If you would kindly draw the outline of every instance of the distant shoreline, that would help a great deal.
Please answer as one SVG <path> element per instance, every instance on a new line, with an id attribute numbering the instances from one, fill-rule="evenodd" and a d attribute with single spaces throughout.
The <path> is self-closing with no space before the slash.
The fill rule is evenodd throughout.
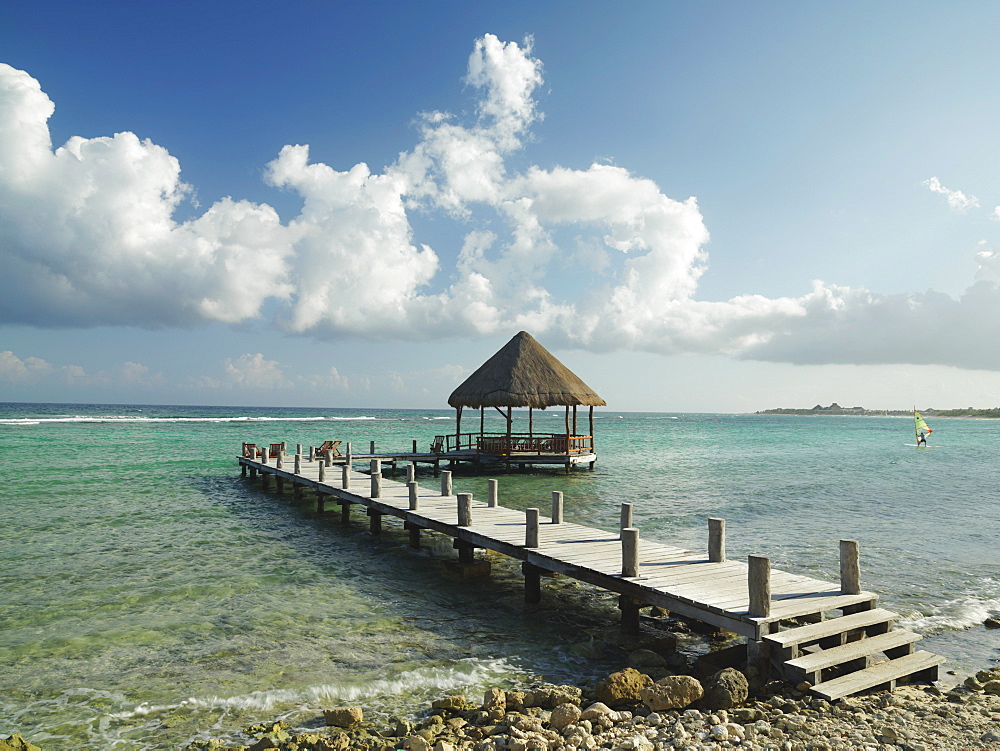
<path id="1" fill-rule="evenodd" d="M 847 416 L 876 416 L 909 417 L 913 416 L 913 410 L 888 410 L 884 409 L 872 410 L 861 407 L 842 407 L 834 403 L 827 407 L 817 405 L 811 408 L 777 408 L 758 411 L 753 414 L 766 415 L 804 415 Z M 1000 407 L 994 408 L 970 408 L 939 410 L 931 408 L 916 410 L 925 417 L 946 418 L 961 418 L 1000 419 Z"/>

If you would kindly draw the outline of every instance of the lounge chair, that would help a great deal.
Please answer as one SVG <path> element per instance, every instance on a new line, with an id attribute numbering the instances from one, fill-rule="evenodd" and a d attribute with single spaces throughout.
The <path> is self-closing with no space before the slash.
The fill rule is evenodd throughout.
<path id="1" fill-rule="evenodd" d="M 340 440 L 327 440 L 320 446 L 315 449 L 315 456 L 324 456 L 326 451 L 330 449 L 333 453 L 333 456 L 342 456 L 338 448 L 342 441 Z"/>
<path id="2" fill-rule="evenodd" d="M 275 444 L 273 442 L 270 446 L 268 455 L 272 458 L 282 456 L 285 450 L 285 443 L 279 443 Z"/>
<path id="3" fill-rule="evenodd" d="M 254 443 L 243 443 L 242 457 L 247 458 L 255 459 L 260 455 L 260 451 Z"/>
<path id="4" fill-rule="evenodd" d="M 443 436 L 436 436 L 430 447 L 431 452 L 436 453 L 442 453 L 444 449 L 443 448 L 444 440 Z"/>

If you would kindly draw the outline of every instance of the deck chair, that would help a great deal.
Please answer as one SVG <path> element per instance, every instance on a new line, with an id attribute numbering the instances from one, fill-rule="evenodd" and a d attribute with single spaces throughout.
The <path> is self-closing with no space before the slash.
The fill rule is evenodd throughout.
<path id="1" fill-rule="evenodd" d="M 282 455 L 284 451 L 285 443 L 276 443 L 278 444 L 271 443 L 269 449 L 268 453 L 269 457 L 278 457 Z"/>
<path id="2" fill-rule="evenodd" d="M 342 456 L 338 448 L 342 441 L 340 440 L 328 440 L 318 447 L 315 450 L 317 456 L 324 456 L 326 451 L 330 449 L 333 453 L 333 456 Z"/>
<path id="3" fill-rule="evenodd" d="M 444 440 L 443 436 L 436 436 L 430 447 L 431 452 L 436 453 L 442 453 Z"/>
<path id="4" fill-rule="evenodd" d="M 259 454 L 259 450 L 255 443 L 245 443 L 244 441 L 243 445 L 242 456 L 245 458 L 249 458 L 256 459 Z"/>

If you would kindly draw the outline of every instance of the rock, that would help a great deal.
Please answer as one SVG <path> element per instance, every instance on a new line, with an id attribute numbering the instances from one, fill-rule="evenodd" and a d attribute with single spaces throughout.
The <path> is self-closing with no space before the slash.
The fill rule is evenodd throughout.
<path id="1" fill-rule="evenodd" d="M 714 709 L 729 709 L 743 703 L 748 698 L 749 686 L 746 676 L 741 672 L 733 668 L 724 668 L 710 678 L 705 684 L 702 705 Z"/>
<path id="2" fill-rule="evenodd" d="M 354 724 L 361 722 L 363 718 L 363 709 L 358 706 L 352 706 L 350 707 L 340 707 L 324 710 L 324 717 L 325 721 L 328 726 L 343 727 L 348 727 Z"/>
<path id="3" fill-rule="evenodd" d="M 400 737 L 404 737 L 413 733 L 413 724 L 406 719 L 397 716 L 390 719 L 387 734 L 391 736 Z"/>
<path id="4" fill-rule="evenodd" d="M 637 703 L 641 701 L 640 691 L 653 684 L 652 679 L 631 667 L 612 674 L 598 683 L 595 692 L 595 698 L 611 707 Z"/>
<path id="5" fill-rule="evenodd" d="M 42 751 L 39 747 L 25 740 L 20 733 L 14 733 L 6 739 L 0 739 L 0 751 Z"/>
<path id="6" fill-rule="evenodd" d="M 645 649 L 639 649 L 630 653 L 627 658 L 627 664 L 631 667 L 635 668 L 652 667 L 661 667 L 667 664 L 665 658 L 651 650 Z"/>
<path id="7" fill-rule="evenodd" d="M 555 729 L 561 731 L 567 726 L 576 723 L 581 717 L 581 709 L 576 704 L 570 703 L 565 703 L 559 705 L 552 710 L 549 721 L 550 726 Z"/>
<path id="8" fill-rule="evenodd" d="M 973 676 L 968 676 L 964 682 L 964 686 L 974 691 L 983 691 L 983 685 Z"/>
<path id="9" fill-rule="evenodd" d="M 429 742 L 426 739 L 419 735 L 413 735 L 404 739 L 401 747 L 410 751 L 430 751 L 431 747 Z"/>
<path id="10" fill-rule="evenodd" d="M 515 711 L 519 711 L 527 706 L 531 697 L 525 691 L 505 691 L 505 698 L 506 710 Z"/>
<path id="11" fill-rule="evenodd" d="M 988 694 L 1000 696 L 1000 680 L 991 680 L 983 684 L 983 691 Z"/>
<path id="12" fill-rule="evenodd" d="M 593 721 L 609 714 L 612 712 L 611 708 L 601 702 L 595 702 L 587 707 L 582 713 L 580 719 L 582 721 Z"/>
<path id="13" fill-rule="evenodd" d="M 473 709 L 469 705 L 464 695 L 455 695 L 436 700 L 432 702 L 432 708 L 436 710 L 455 711 L 464 711 L 468 709 Z"/>
<path id="14" fill-rule="evenodd" d="M 503 690 L 495 689 L 490 689 L 485 692 L 482 708 L 483 711 L 488 713 L 496 710 L 500 710 L 502 714 L 506 712 L 507 704 L 507 695 Z"/>
<path id="15" fill-rule="evenodd" d="M 587 659 L 596 660 L 602 658 L 606 651 L 606 645 L 602 642 L 590 640 L 585 642 L 581 642 L 570 646 L 569 651 L 578 656 Z"/>
<path id="16" fill-rule="evenodd" d="M 640 699 L 652 711 L 657 712 L 665 710 L 685 708 L 702 697 L 704 692 L 702 685 L 698 680 L 690 676 L 668 676 L 655 684 L 640 689 Z"/>
<path id="17" fill-rule="evenodd" d="M 580 688 L 574 686 L 565 685 L 561 686 L 553 686 L 536 689 L 532 694 L 531 705 L 545 709 L 552 709 L 560 704 L 569 703 L 580 704 L 582 699 L 582 692 Z"/>
<path id="18" fill-rule="evenodd" d="M 995 629 L 1000 628 L 1000 616 L 992 616 L 984 619 L 984 626 L 988 629 Z"/>
<path id="19" fill-rule="evenodd" d="M 731 715 L 736 722 L 743 724 L 747 724 L 766 719 L 765 713 L 759 709 L 755 708 L 749 708 L 742 707 L 733 709 Z"/>
<path id="20" fill-rule="evenodd" d="M 256 742 L 248 747 L 248 751 L 267 751 L 271 749 L 278 749 L 278 743 L 267 736 L 265 736 Z"/>
<path id="21" fill-rule="evenodd" d="M 990 730 L 992 731 L 988 731 L 981 736 L 979 740 L 983 743 L 995 743 L 1000 742 L 1000 732 Z"/>
<path id="22" fill-rule="evenodd" d="M 454 745 L 448 742 L 441 740 L 435 744 L 432 751 L 454 751 Z"/>

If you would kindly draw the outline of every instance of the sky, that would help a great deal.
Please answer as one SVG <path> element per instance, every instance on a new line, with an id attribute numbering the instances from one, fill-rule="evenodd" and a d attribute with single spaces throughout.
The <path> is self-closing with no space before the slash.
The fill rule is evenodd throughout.
<path id="1" fill-rule="evenodd" d="M 596 2 L 220 3 L 39 2 L 8 7 L 0 19 L 0 401 L 445 408 L 450 392 L 517 332 L 526 329 L 603 397 L 614 411 L 741 412 L 832 403 L 878 409 L 989 407 L 1000 405 L 1000 83 L 1000 7 L 991 2 Z"/>

